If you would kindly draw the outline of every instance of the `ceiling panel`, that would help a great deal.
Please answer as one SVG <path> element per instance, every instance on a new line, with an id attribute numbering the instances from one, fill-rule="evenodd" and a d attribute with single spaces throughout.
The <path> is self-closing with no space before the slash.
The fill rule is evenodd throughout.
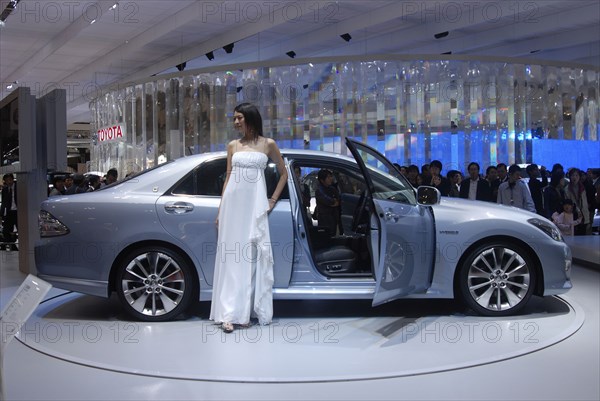
<path id="1" fill-rule="evenodd" d="M 187 60 L 187 69 L 244 62 L 288 59 L 286 52 L 294 50 L 299 57 L 377 54 L 438 54 L 449 51 L 455 54 L 529 57 L 542 60 L 579 62 L 600 67 L 600 0 L 479 1 L 475 2 L 435 1 L 288 1 L 266 2 L 173 0 L 120 2 L 111 10 L 114 1 L 80 2 L 46 2 L 22 0 L 14 14 L 10 15 L 0 33 L 0 82 L 75 83 L 82 85 L 88 82 L 116 84 L 149 77 L 154 74 L 177 71 L 174 66 Z M 86 119 L 87 99 L 70 102 L 69 119 Z M 103 10 L 101 17 L 91 24 L 92 11 L 84 16 L 83 7 L 98 4 Z M 233 53 L 227 55 L 221 47 L 235 42 Z M 204 55 L 212 50 L 216 58 L 210 62 Z M 352 38 L 348 43 L 339 36 L 348 32 Z M 4 85 L 0 90 L 0 99 L 9 94 Z M 434 35 L 446 31 L 448 35 L 437 40 Z M 61 7 L 60 18 L 53 8 Z M 70 16 L 68 7 L 74 7 Z"/>

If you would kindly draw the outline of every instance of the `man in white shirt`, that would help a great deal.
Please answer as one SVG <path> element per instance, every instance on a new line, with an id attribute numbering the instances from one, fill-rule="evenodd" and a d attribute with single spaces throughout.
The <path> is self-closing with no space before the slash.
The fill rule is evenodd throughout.
<path id="1" fill-rule="evenodd" d="M 528 188 L 526 184 L 521 179 L 520 172 L 521 174 L 521 169 L 518 165 L 514 164 L 510 166 L 508 173 L 508 180 L 501 184 L 498 191 L 497 203 L 516 207 L 530 211 L 534 213 L 536 212 L 534 203 Z"/>

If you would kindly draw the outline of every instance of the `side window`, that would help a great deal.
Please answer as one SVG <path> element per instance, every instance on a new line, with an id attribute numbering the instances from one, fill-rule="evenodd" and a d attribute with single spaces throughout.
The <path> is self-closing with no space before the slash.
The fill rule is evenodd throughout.
<path id="1" fill-rule="evenodd" d="M 193 195 L 216 196 L 221 196 L 226 174 L 226 158 L 210 161 L 202 164 L 193 170 L 181 181 L 174 188 L 171 193 L 174 195 Z"/>
<path id="2" fill-rule="evenodd" d="M 227 161 L 225 157 L 220 159 L 203 163 L 191 172 L 181 181 L 177 184 L 171 193 L 174 195 L 190 195 L 213 196 L 221 196 L 226 177 L 226 173 Z M 267 193 L 268 198 L 272 195 L 277 185 L 280 176 L 274 163 L 269 162 L 265 170 L 265 174 Z M 289 199 L 289 194 L 287 184 L 279 199 Z"/>
<path id="3" fill-rule="evenodd" d="M 296 179 L 302 184 L 306 184 L 309 188 L 311 197 L 314 197 L 318 184 L 318 180 L 317 176 L 319 171 L 324 168 L 329 170 L 333 173 L 334 179 L 333 183 L 342 194 L 347 193 L 355 195 L 360 195 L 366 188 L 362 175 L 357 168 L 351 169 L 336 164 L 334 165 L 324 162 L 321 163 L 313 161 L 308 162 L 296 161 L 293 167 L 300 167 L 301 171 L 301 177 Z"/>
<path id="4" fill-rule="evenodd" d="M 204 163 L 195 169 L 195 181 L 197 185 L 197 195 L 214 196 L 221 196 L 226 177 L 227 161 L 225 157 L 211 162 Z"/>

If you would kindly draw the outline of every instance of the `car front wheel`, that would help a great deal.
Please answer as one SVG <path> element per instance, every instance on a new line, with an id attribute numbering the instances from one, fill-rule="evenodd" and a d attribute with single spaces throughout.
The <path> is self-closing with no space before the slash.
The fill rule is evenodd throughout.
<path id="1" fill-rule="evenodd" d="M 524 307 L 531 296 L 535 287 L 536 271 L 531 257 L 522 247 L 506 242 L 499 242 L 491 244 L 485 244 L 474 249 L 468 256 L 460 267 L 459 276 L 459 286 L 461 295 L 466 304 L 479 314 L 490 316 L 502 316 L 514 314 Z"/>
<path id="2" fill-rule="evenodd" d="M 147 321 L 167 321 L 175 318 L 189 306 L 194 292 L 195 280 L 189 265 L 179 254 L 165 247 L 148 246 L 129 253 L 118 268 L 116 280 L 116 290 L 120 301 L 127 313 L 138 320 Z"/>

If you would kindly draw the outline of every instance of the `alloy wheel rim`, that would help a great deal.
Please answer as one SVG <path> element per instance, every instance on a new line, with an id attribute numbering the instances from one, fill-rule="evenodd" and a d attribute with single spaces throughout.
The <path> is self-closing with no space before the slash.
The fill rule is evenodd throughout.
<path id="1" fill-rule="evenodd" d="M 522 302 L 530 288 L 531 274 L 530 269 L 523 257 L 513 250 L 505 247 L 493 247 L 483 251 L 474 259 L 469 268 L 467 279 L 468 288 L 471 296 L 479 306 L 491 311 L 504 311 L 512 309 Z"/>
<path id="2" fill-rule="evenodd" d="M 121 282 L 122 291 L 126 301 L 137 312 L 147 316 L 160 316 L 170 312 L 180 304 L 185 292 L 185 280 L 183 272 L 177 262 L 169 255 L 159 252 L 146 252 L 133 259 L 127 266 Z"/>

